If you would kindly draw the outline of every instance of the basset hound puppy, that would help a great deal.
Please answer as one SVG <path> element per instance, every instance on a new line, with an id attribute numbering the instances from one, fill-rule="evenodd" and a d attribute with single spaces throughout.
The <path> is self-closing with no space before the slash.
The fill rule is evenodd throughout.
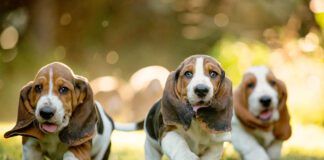
<path id="1" fill-rule="evenodd" d="M 39 70 L 34 81 L 30 82 L 22 88 L 19 99 L 18 116 L 16 124 L 14 128 L 5 134 L 5 138 L 20 135 L 22 136 L 23 150 L 23 160 L 42 160 L 46 157 L 53 159 L 76 160 L 74 159 L 85 160 L 93 159 L 98 160 L 108 159 L 110 149 L 110 137 L 115 125 L 112 120 L 104 111 L 100 104 L 94 101 L 92 90 L 85 78 L 74 74 L 70 68 L 62 63 L 55 62 L 45 66 Z"/>
<path id="2" fill-rule="evenodd" d="M 250 68 L 245 74 L 241 83 L 234 93 L 234 105 L 235 113 L 232 122 L 232 142 L 235 148 L 241 155 L 242 159 L 249 160 L 261 160 L 280 159 L 282 142 L 291 136 L 291 127 L 289 123 L 290 118 L 286 104 L 287 96 L 287 92 L 285 84 L 280 80 L 276 78 L 269 68 L 262 66 Z"/>
<path id="3" fill-rule="evenodd" d="M 232 106 L 232 83 L 225 75 L 225 73 L 218 62 L 214 58 L 204 55 L 196 55 L 186 58 L 175 71 L 171 72 L 168 77 L 162 98 L 152 107 L 147 116 L 144 125 L 146 134 L 145 149 L 145 158 L 148 160 L 160 160 L 163 154 L 167 155 L 172 160 L 211 160 L 220 159 L 223 147 L 223 142 L 231 139 L 230 130 L 231 132 L 231 121 L 233 109 Z"/>

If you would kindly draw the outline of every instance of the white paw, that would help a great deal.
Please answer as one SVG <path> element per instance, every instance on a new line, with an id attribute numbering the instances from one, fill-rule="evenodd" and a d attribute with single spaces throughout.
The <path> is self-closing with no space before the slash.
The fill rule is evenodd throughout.
<path id="1" fill-rule="evenodd" d="M 76 158 L 72 152 L 68 151 L 69 152 L 64 153 L 63 158 L 63 160 L 78 160 L 78 158 Z"/>

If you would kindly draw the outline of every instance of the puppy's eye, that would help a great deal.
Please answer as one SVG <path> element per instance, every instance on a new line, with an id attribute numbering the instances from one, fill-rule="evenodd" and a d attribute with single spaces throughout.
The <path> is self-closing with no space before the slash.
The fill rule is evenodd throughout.
<path id="1" fill-rule="evenodd" d="M 42 89 L 42 85 L 38 84 L 37 86 L 36 84 L 34 88 L 36 93 L 41 93 Z"/>
<path id="2" fill-rule="evenodd" d="M 190 71 L 186 71 L 184 74 L 186 78 L 191 79 L 193 77 L 193 73 Z"/>
<path id="3" fill-rule="evenodd" d="M 66 87 L 60 87 L 59 89 L 59 93 L 61 94 L 65 94 L 70 90 Z"/>
<path id="4" fill-rule="evenodd" d="M 218 74 L 218 73 L 214 71 L 210 71 L 209 75 L 210 75 L 211 78 L 216 78 Z"/>
<path id="5" fill-rule="evenodd" d="M 271 82 L 269 82 L 271 86 L 275 86 L 276 85 L 276 81 L 272 80 L 269 81 Z"/>
<path id="6" fill-rule="evenodd" d="M 247 84 L 247 87 L 251 89 L 253 89 L 255 86 L 256 85 L 252 82 L 251 82 Z"/>

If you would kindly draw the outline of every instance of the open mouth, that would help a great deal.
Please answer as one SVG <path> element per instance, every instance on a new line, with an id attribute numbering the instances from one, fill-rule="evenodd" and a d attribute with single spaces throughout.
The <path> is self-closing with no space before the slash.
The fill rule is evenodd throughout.
<path id="1" fill-rule="evenodd" d="M 273 112 L 273 110 L 271 109 L 267 109 L 263 110 L 259 115 L 258 118 L 263 121 L 267 121 L 271 119 Z"/>
<path id="2" fill-rule="evenodd" d="M 204 101 L 201 101 L 197 103 L 197 104 L 192 106 L 193 110 L 196 112 L 201 108 L 205 108 L 209 106 L 207 105 L 206 105 Z"/>
<path id="3" fill-rule="evenodd" d="M 49 133 L 53 133 L 57 131 L 58 125 L 57 125 L 53 123 L 45 122 L 46 123 L 42 123 L 41 126 L 42 130 L 43 130 Z"/>

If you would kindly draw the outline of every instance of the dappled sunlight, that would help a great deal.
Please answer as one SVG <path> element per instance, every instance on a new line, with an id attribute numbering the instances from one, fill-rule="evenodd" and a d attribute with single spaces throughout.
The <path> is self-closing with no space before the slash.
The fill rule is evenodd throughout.
<path id="1" fill-rule="evenodd" d="M 153 104 L 162 97 L 164 87 L 168 76 L 184 58 L 194 54 L 207 54 L 217 59 L 222 65 L 226 74 L 233 83 L 234 90 L 240 82 L 245 71 L 252 66 L 261 65 L 270 67 L 276 76 L 285 82 L 288 90 L 288 106 L 293 130 L 292 137 L 283 144 L 283 159 L 299 160 L 308 159 L 324 159 L 324 20 L 324 0 L 299 1 L 293 0 L 283 1 L 255 0 L 230 1 L 192 0 L 155 0 L 129 1 L 80 1 L 76 3 L 65 1 L 36 1 L 32 3 L 6 0 L 0 7 L 0 129 L 1 135 L 12 127 L 17 115 L 20 88 L 33 79 L 39 68 L 54 61 L 60 61 L 71 67 L 76 74 L 87 78 L 92 88 L 95 100 L 100 102 L 108 114 L 117 122 L 137 122 L 142 121 Z M 115 131 L 112 136 L 112 153 L 111 160 L 133 160 L 144 159 L 143 145 L 145 136 L 143 131 L 129 132 Z M 0 136 L 0 159 L 21 159 L 21 137 L 6 139 Z M 226 143 L 223 159 L 238 159 L 239 155 L 230 143 Z"/>
<path id="2" fill-rule="evenodd" d="M 99 92 L 107 92 L 112 91 L 118 88 L 121 82 L 117 78 L 110 76 L 103 76 L 105 77 L 100 77 L 95 79 L 90 82 L 90 84 L 95 95 L 96 94 Z"/>
<path id="3" fill-rule="evenodd" d="M 90 83 L 93 89 L 94 94 L 96 100 L 100 102 L 108 113 L 110 115 L 117 121 L 138 121 L 143 120 L 150 107 L 161 97 L 164 86 L 167 78 L 170 72 L 165 68 L 160 66 L 148 66 L 138 70 L 130 77 L 129 81 L 123 81 L 122 79 L 115 76 L 107 76 L 99 77 L 91 81 Z"/>
<path id="4" fill-rule="evenodd" d="M 134 91 L 139 91 L 140 89 L 145 88 L 149 85 L 149 82 L 155 79 L 159 81 L 159 82 L 163 89 L 164 88 L 166 80 L 169 74 L 169 71 L 165 68 L 161 66 L 148 66 L 137 71 L 131 76 L 130 81 L 131 86 L 136 90 Z"/>
<path id="5" fill-rule="evenodd" d="M 324 129 L 317 126 L 311 125 L 294 125 L 293 130 L 293 135 L 288 141 L 284 143 L 283 148 L 283 160 L 294 160 L 299 157 L 302 159 L 308 157 L 311 159 L 324 159 L 324 147 L 322 142 L 324 141 Z M 112 146 L 112 150 L 110 160 L 135 160 L 144 159 L 144 148 L 145 136 L 144 131 L 134 131 L 130 132 L 114 131 L 111 138 Z M 0 140 L 0 159 L 13 158 L 18 160 L 21 155 L 21 137 L 17 137 L 9 139 L 4 139 L 1 136 Z M 231 143 L 226 142 L 224 145 L 224 154 L 222 159 L 238 159 L 239 155 L 234 149 Z M 14 123 L 1 123 L 0 126 L 1 129 L 0 132 L 1 135 L 6 131 L 12 128 Z"/>

